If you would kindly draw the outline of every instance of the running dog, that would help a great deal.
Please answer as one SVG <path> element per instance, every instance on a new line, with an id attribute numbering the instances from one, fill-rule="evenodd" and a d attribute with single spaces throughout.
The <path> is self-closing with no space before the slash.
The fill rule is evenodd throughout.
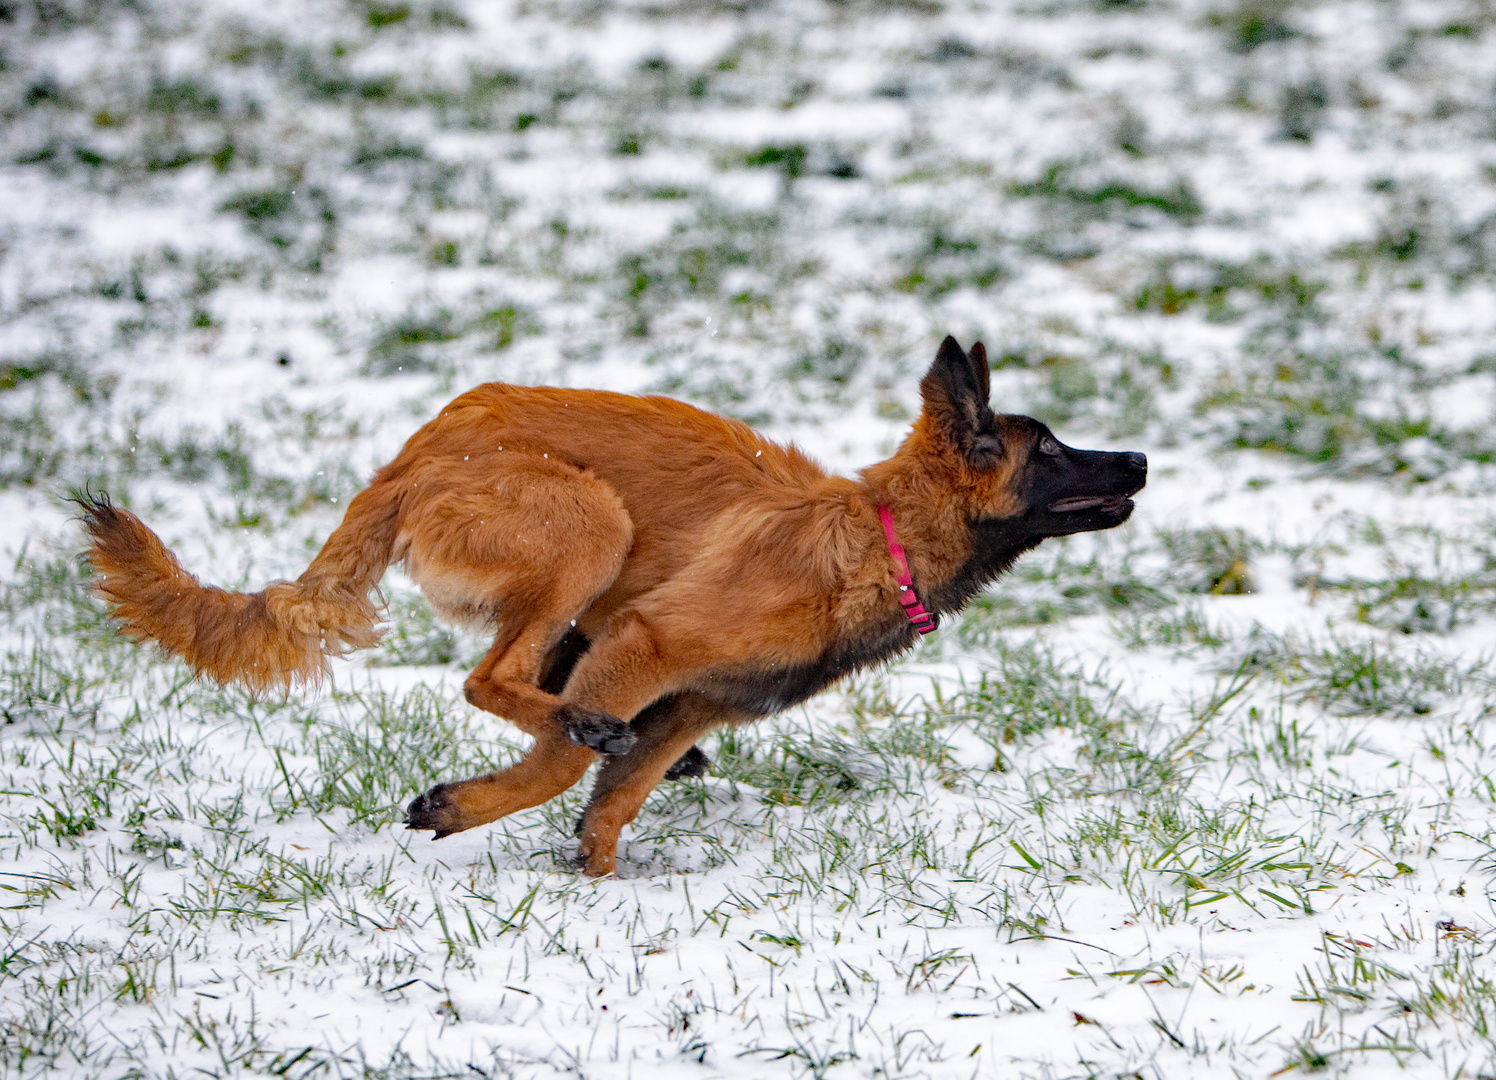
<path id="1" fill-rule="evenodd" d="M 416 433 L 350 504 L 345 517 L 303 575 L 248 595 L 202 586 L 135 515 L 95 496 L 81 499 L 99 591 L 128 635 L 154 642 L 205 676 L 262 690 L 318 680 L 329 657 L 378 642 L 381 614 L 369 596 L 389 564 L 400 562 L 440 615 L 494 634 L 493 645 L 464 683 L 467 701 L 514 724 L 536 740 L 522 760 L 491 775 L 437 785 L 408 804 L 406 824 L 440 838 L 542 803 L 573 786 L 600 755 L 604 761 L 579 827 L 581 865 L 593 877 L 614 873 L 618 836 L 663 777 L 701 773 L 707 761 L 694 743 L 715 727 L 763 718 L 803 701 L 843 676 L 898 655 L 1045 538 L 1114 527 L 1128 520 L 1148 470 L 1144 454 L 1070 449 L 1035 419 L 991 411 L 986 351 L 946 339 L 921 384 L 922 412 L 894 455 L 851 478 L 830 475 L 797 449 L 766 440 L 745 425 L 670 399 L 491 383 L 462 394 Z"/>

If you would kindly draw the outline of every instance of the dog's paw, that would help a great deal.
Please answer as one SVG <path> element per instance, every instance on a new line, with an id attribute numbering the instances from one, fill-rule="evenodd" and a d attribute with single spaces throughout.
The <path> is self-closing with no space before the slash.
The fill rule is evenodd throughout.
<path id="1" fill-rule="evenodd" d="M 664 774 L 664 780 L 675 780 L 705 776 L 711 764 L 710 759 L 698 746 L 692 746 Z"/>
<path id="2" fill-rule="evenodd" d="M 589 877 L 597 878 L 615 875 L 617 871 L 616 855 L 611 845 L 597 845 L 584 838 L 571 862 L 584 874 Z"/>
<path id="3" fill-rule="evenodd" d="M 565 732 L 572 742 L 606 756 L 619 756 L 629 753 L 637 740 L 637 736 L 624 722 L 611 714 L 567 704 L 563 706 L 560 716 Z"/>
<path id="4" fill-rule="evenodd" d="M 448 785 L 440 784 L 413 799 L 406 809 L 405 825 L 408 830 L 427 830 L 435 832 L 433 839 L 439 839 L 461 830 L 451 824 L 454 808 L 447 794 Z"/>

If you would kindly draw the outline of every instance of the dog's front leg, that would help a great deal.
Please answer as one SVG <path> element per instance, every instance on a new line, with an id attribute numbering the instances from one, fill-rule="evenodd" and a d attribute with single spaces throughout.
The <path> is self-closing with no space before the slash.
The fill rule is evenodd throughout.
<path id="1" fill-rule="evenodd" d="M 579 848 L 578 859 L 589 876 L 606 876 L 616 869 L 616 850 L 621 829 L 635 818 L 650 793 L 695 741 L 717 726 L 745 717 L 694 692 L 684 692 L 655 703 L 638 715 L 631 725 L 638 739 L 628 754 L 606 759 L 599 772 L 588 805 L 578 824 Z"/>

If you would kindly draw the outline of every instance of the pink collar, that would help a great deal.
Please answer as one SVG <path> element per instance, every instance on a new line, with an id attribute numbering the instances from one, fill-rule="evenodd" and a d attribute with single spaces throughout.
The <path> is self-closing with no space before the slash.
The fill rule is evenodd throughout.
<path id="1" fill-rule="evenodd" d="M 909 567 L 903 546 L 898 541 L 892 514 L 887 506 L 879 504 L 878 512 L 886 537 L 889 554 L 895 565 L 900 592 L 899 601 L 911 623 L 920 634 L 930 633 L 937 628 L 937 617 L 923 607 L 915 591 Z"/>

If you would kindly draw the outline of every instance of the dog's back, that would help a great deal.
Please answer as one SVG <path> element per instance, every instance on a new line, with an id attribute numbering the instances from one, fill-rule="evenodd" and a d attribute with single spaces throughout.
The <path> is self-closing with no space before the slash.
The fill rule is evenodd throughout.
<path id="1" fill-rule="evenodd" d="M 633 599 L 676 574 L 714 546 L 749 542 L 756 523 L 846 492 L 851 482 L 831 476 L 796 448 L 771 442 L 741 422 L 717 416 L 672 399 L 564 389 L 520 387 L 496 383 L 481 386 L 459 397 L 416 434 L 374 482 L 406 486 L 399 534 L 404 538 L 420 527 L 424 502 L 414 493 L 419 485 L 449 494 L 455 485 L 489 489 L 517 471 L 553 461 L 603 483 L 617 497 L 633 529 L 629 553 L 611 587 L 588 611 L 585 623 L 595 627 Z M 806 566 L 828 538 L 790 527 L 774 558 Z M 555 515 L 570 510 L 564 490 L 556 503 L 537 508 L 542 520 L 525 525 L 555 533 Z M 516 520 L 512 503 L 505 511 L 506 520 Z"/>

